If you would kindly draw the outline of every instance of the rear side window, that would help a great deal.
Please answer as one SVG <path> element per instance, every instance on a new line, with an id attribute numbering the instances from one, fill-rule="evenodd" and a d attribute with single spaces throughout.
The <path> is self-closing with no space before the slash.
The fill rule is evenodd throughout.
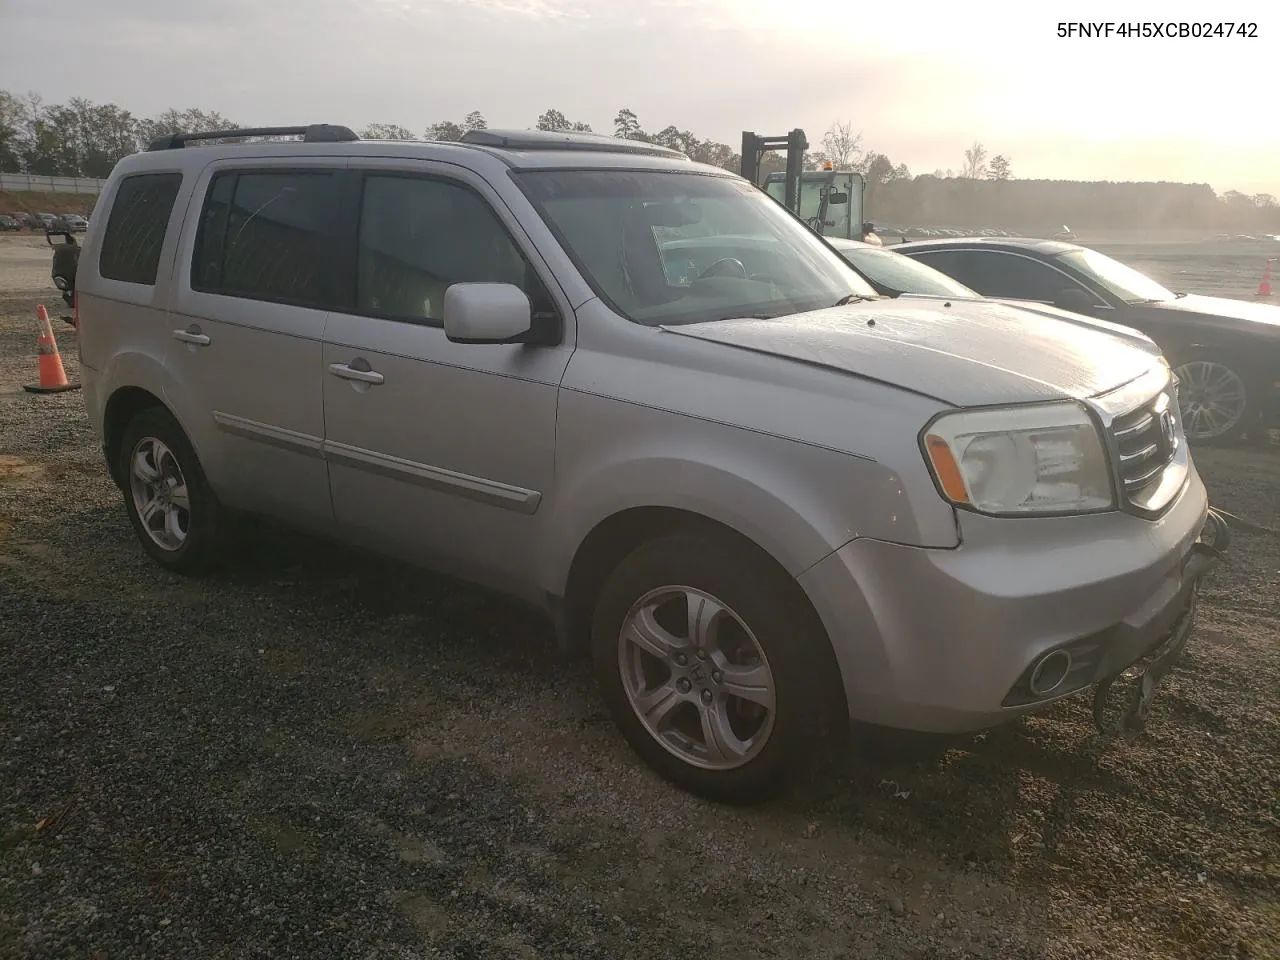
<path id="1" fill-rule="evenodd" d="M 224 172 L 213 177 L 204 207 L 192 265 L 191 284 L 198 291 L 326 309 L 335 303 L 332 227 L 338 206 L 338 179 L 334 171 L 311 170 L 271 172 Z"/>
<path id="2" fill-rule="evenodd" d="M 181 173 L 139 174 L 124 178 L 119 185 L 110 211 L 99 257 L 99 273 L 103 278 L 137 284 L 154 285 L 169 220 L 182 180 Z"/>
<path id="3" fill-rule="evenodd" d="M 1071 280 L 1047 265 L 1032 259 L 999 251 L 960 250 L 918 255 L 918 259 L 956 279 L 987 297 L 1018 299 L 1053 302 L 1063 289 L 1076 286 Z"/>

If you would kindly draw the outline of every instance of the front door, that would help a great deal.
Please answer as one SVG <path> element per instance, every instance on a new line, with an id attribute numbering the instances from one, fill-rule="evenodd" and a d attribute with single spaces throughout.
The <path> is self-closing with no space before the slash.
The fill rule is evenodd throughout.
<path id="1" fill-rule="evenodd" d="M 552 484 L 558 389 L 572 349 L 571 315 L 559 292 L 553 298 L 545 264 L 515 241 L 509 212 L 481 179 L 457 173 L 433 174 L 434 164 L 397 165 L 397 161 L 353 161 L 351 192 L 355 310 L 330 316 L 323 343 L 325 444 L 336 521 L 346 536 L 379 550 L 390 551 L 489 585 L 522 593 L 533 578 L 533 534 L 540 504 Z M 458 344 L 448 341 L 442 326 L 444 292 L 452 282 L 513 282 L 529 294 L 537 319 L 563 331 L 557 346 Z"/>

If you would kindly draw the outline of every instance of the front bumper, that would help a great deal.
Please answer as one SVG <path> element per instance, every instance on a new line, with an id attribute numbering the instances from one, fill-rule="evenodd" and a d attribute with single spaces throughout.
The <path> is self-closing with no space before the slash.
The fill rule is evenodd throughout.
<path id="1" fill-rule="evenodd" d="M 1209 509 L 1204 485 L 1193 468 L 1187 486 L 1168 512 L 1154 522 L 1118 512 L 1084 517 L 1004 520 L 967 515 L 962 518 L 963 545 L 953 550 L 926 549 L 867 539 L 855 540 L 799 577 L 828 631 L 840 668 L 851 719 L 929 732 L 961 732 L 989 727 L 1043 707 L 1115 676 L 1165 643 L 1186 622 L 1178 654 L 1190 629 L 1189 598 L 1215 553 L 1201 535 L 1226 529 Z M 1070 653 L 1070 667 L 1052 690 L 1037 696 L 1029 680 L 1044 656 L 1062 649 Z"/>

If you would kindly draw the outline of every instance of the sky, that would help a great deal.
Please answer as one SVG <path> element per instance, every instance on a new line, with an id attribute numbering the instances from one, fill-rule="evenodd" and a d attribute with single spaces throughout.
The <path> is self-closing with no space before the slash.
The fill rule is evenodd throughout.
<path id="1" fill-rule="evenodd" d="M 737 147 L 743 130 L 779 135 L 800 126 L 815 146 L 834 121 L 849 122 L 868 146 L 919 173 L 961 167 L 973 141 L 1010 159 L 1015 177 L 1208 182 L 1216 189 L 1280 194 L 1280 4 L 1256 0 L 1077 3 L 995 2 L 861 3 L 841 0 L 257 0 L 0 0 L 0 89 L 41 94 L 48 103 L 79 95 L 151 116 L 169 107 L 214 109 L 244 125 L 392 122 L 420 132 L 433 122 L 480 110 L 492 126 L 527 128 L 549 107 L 608 132 L 619 107 L 630 107 L 649 131 L 671 124 Z M 1073 22 L 1204 22 L 1209 16 L 1256 24 L 1256 36 L 1060 38 L 1059 19 L 1069 15 Z"/>

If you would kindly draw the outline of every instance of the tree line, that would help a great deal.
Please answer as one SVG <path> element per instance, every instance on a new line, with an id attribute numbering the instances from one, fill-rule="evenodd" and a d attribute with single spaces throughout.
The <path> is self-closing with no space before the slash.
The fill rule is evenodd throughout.
<path id="1" fill-rule="evenodd" d="M 806 169 L 817 169 L 828 161 L 837 169 L 861 172 L 866 182 L 866 217 L 883 223 L 967 227 L 994 226 L 1029 230 L 1098 228 L 1211 229 L 1229 231 L 1280 231 L 1280 208 L 1274 196 L 1227 191 L 1219 196 L 1209 185 L 1159 182 L 1062 181 L 1015 179 L 1009 157 L 990 154 L 980 141 L 965 149 L 959 167 L 913 175 L 906 165 L 864 145 L 862 134 L 848 121 L 834 122 L 804 157 Z M 218 112 L 195 108 L 167 110 L 153 118 L 142 118 L 113 103 L 100 104 L 78 97 L 61 104 L 46 104 L 37 94 L 18 95 L 0 89 L 0 172 L 105 178 L 119 159 L 143 148 L 156 137 L 181 132 L 235 129 L 239 125 Z M 608 135 L 650 142 L 679 150 L 694 160 L 738 172 L 741 160 L 736 148 L 671 124 L 652 130 L 646 129 L 633 109 L 620 108 Z M 459 120 L 441 120 L 419 132 L 394 123 L 373 123 L 358 132 L 364 138 L 457 141 L 468 130 L 488 128 L 483 112 L 474 109 Z M 535 130 L 593 132 L 591 125 L 553 108 L 536 117 Z M 772 151 L 762 159 L 761 174 L 785 169 L 785 157 Z"/>

